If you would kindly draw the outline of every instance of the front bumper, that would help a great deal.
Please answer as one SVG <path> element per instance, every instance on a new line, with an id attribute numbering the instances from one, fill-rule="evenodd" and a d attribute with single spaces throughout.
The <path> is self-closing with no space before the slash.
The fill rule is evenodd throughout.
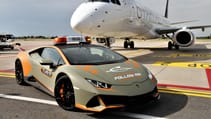
<path id="1" fill-rule="evenodd" d="M 97 95 L 90 99 L 86 105 L 76 104 L 76 107 L 81 109 L 89 111 L 100 112 L 106 109 L 115 108 L 122 108 L 131 105 L 138 104 L 142 104 L 159 98 L 160 96 L 160 95 L 156 86 L 153 91 L 149 92 L 148 93 L 136 96 L 123 96 L 105 95 Z"/>

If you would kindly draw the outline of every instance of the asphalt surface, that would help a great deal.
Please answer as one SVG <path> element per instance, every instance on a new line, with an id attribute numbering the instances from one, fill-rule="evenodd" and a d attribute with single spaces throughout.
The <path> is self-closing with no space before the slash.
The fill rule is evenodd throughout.
<path id="1" fill-rule="evenodd" d="M 0 52 L 0 106 L 1 104 L 0 113 L 0 119 L 97 119 L 142 119 L 159 118 L 182 119 L 210 119 L 211 111 L 211 93 L 209 80 L 210 72 L 209 74 L 210 67 L 209 67 L 211 60 L 211 42 L 203 41 L 197 42 L 197 44 L 189 48 L 183 48 L 178 51 L 176 50 L 168 51 L 166 47 L 167 43 L 168 42 L 159 40 L 154 42 L 153 41 L 139 42 L 136 45 L 136 49 L 131 49 L 125 50 L 121 48 L 122 42 L 120 41 L 114 44 L 112 49 L 126 56 L 144 64 L 146 66 L 155 74 L 160 84 L 159 89 L 161 93 L 161 98 L 159 102 L 151 102 L 144 104 L 138 104 L 119 110 L 108 110 L 101 113 L 93 113 L 80 110 L 72 111 L 66 111 L 54 104 L 48 102 L 55 102 L 54 98 L 31 86 L 21 86 L 17 85 L 13 74 L 14 68 L 14 62 L 18 50 L 10 51 L 5 50 Z M 34 43 L 32 42 L 23 42 L 23 48 L 29 49 L 41 45 L 49 43 L 45 42 L 38 42 Z M 22 98 L 31 98 L 49 101 L 45 103 L 36 102 L 31 99 L 27 101 Z M 165 62 L 165 66 L 158 63 L 162 61 Z M 206 67 L 200 67 L 200 65 L 206 63 Z M 12 99 L 6 96 L 16 97 Z M 21 97 L 20 101 L 16 98 Z M 178 62 L 182 63 L 184 64 L 178 64 Z"/>
<path id="2" fill-rule="evenodd" d="M 95 113 L 78 110 L 74 112 L 72 111 L 66 111 L 57 106 L 48 104 L 43 104 L 25 101 L 0 98 L 0 103 L 1 107 L 0 110 L 0 119 L 97 119 L 95 118 L 102 119 L 115 119 L 119 118 L 123 119 L 138 118 L 142 118 L 147 115 L 151 117 L 145 117 L 148 118 L 160 118 L 183 119 L 210 119 L 211 110 L 210 106 L 211 102 L 210 98 L 195 97 L 179 94 L 161 93 L 161 97 L 160 102 L 152 102 L 145 104 L 140 104 L 127 108 L 123 110 L 108 110 L 104 112 L 100 113 Z M 0 78 L 0 88 L 1 94 L 11 95 L 12 96 L 31 97 L 39 99 L 43 99 L 51 101 L 54 101 L 54 98 L 30 86 L 21 86 L 17 85 L 14 78 Z"/>

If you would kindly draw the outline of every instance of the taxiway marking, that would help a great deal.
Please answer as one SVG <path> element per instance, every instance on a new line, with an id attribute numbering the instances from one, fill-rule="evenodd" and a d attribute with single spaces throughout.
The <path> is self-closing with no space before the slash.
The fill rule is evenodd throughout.
<path id="1" fill-rule="evenodd" d="M 159 88 L 158 88 L 160 92 L 163 92 L 163 93 L 171 93 L 171 94 L 185 94 L 185 95 L 189 95 L 189 96 L 197 96 L 197 97 L 211 98 L 211 92 L 207 92 L 207 91 L 211 91 L 211 69 L 207 69 L 207 76 L 208 76 L 209 85 L 210 87 L 209 88 L 191 87 L 191 86 L 178 86 L 178 85 L 172 85 L 170 84 L 168 85 L 168 84 L 158 84 L 158 86 Z M 2 73 L 2 72 L 0 72 L 0 77 L 15 78 L 15 76 L 14 73 Z M 188 89 L 193 89 L 193 90 L 188 90 Z M 196 91 L 196 90 L 201 90 L 201 91 Z M 185 90 L 182 90 L 183 87 Z M 193 90 L 195 90 L 194 92 Z M 203 92 L 202 90 L 204 90 Z M 12 97 L 14 97 L 13 95 Z M 0 97 L 1 97 L 1 94 Z M 2 94 L 3 95 L 3 94 Z"/>
<path id="2" fill-rule="evenodd" d="M 156 62 L 151 65 L 156 66 L 166 66 L 177 67 L 181 67 L 196 68 L 211 69 L 211 63 L 204 63 L 200 62 L 202 63 L 196 62 Z"/>
<path id="3" fill-rule="evenodd" d="M 185 86 L 181 85 L 167 84 L 158 84 L 159 87 L 174 88 L 181 89 L 187 89 L 196 90 L 207 91 L 211 91 L 211 88 L 195 87 L 193 86 Z"/>
<path id="4" fill-rule="evenodd" d="M 211 69 L 206 69 L 207 76 L 210 89 L 211 89 Z"/>
<path id="5" fill-rule="evenodd" d="M 44 104 L 55 105 L 59 105 L 55 102 L 57 101 L 53 101 L 41 99 L 31 98 L 29 97 L 15 96 L 10 95 L 0 94 L 0 98 L 10 99 L 23 101 L 32 102 Z"/>
<path id="6" fill-rule="evenodd" d="M 159 92 L 167 93 L 176 94 L 185 95 L 198 97 L 211 98 L 211 92 L 209 91 L 202 91 L 192 90 L 188 90 L 173 88 L 165 88 L 159 87 L 158 90 L 159 88 Z"/>
<path id="7" fill-rule="evenodd" d="M 185 54 L 176 54 L 164 55 L 166 56 L 162 55 L 164 56 L 160 55 L 160 56 L 155 55 L 154 57 L 160 57 L 173 58 L 182 57 L 186 57 L 199 58 L 209 58 L 210 59 L 211 58 L 211 54 L 200 53 L 196 54 L 198 53 L 194 54 L 187 54 L 183 53 Z"/>
<path id="8" fill-rule="evenodd" d="M 0 72 L 0 77 L 15 78 L 15 74 L 13 73 Z"/>
<path id="9" fill-rule="evenodd" d="M 36 103 L 45 104 L 49 105 L 58 106 L 57 102 L 55 101 L 41 99 L 26 97 L 18 96 L 14 96 L 10 95 L 0 94 L 0 98 L 10 99 L 22 101 L 32 102 Z M 133 118 L 142 119 L 166 119 L 168 118 L 164 118 L 153 116 L 141 114 L 138 114 L 126 112 L 122 113 L 123 112 L 118 112 L 114 113 L 111 114 L 115 115 L 122 116 Z"/>

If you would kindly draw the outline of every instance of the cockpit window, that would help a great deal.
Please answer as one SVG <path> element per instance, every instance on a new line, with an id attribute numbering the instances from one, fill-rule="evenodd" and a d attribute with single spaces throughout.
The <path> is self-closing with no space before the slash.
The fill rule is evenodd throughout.
<path id="1" fill-rule="evenodd" d="M 110 0 L 87 0 L 90 2 L 108 2 L 109 4 Z"/>
<path id="2" fill-rule="evenodd" d="M 115 4 L 120 5 L 120 1 L 118 0 L 88 0 L 88 2 L 104 2 L 111 3 Z"/>
<path id="3" fill-rule="evenodd" d="M 111 0 L 112 3 L 120 5 L 120 1 L 118 0 Z"/>

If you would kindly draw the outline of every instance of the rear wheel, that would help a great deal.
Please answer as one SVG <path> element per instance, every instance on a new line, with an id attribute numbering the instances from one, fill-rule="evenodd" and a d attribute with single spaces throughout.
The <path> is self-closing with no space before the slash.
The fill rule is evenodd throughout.
<path id="1" fill-rule="evenodd" d="M 16 80 L 19 85 L 26 85 L 25 81 L 24 80 L 24 75 L 21 61 L 19 60 L 18 59 L 15 63 L 15 70 Z"/>
<path id="2" fill-rule="evenodd" d="M 61 107 L 65 110 L 74 110 L 75 106 L 75 101 L 74 90 L 71 82 L 67 76 L 63 76 L 59 78 L 56 82 L 55 89 L 54 94 L 55 92 L 55 98 L 60 107 Z"/>

